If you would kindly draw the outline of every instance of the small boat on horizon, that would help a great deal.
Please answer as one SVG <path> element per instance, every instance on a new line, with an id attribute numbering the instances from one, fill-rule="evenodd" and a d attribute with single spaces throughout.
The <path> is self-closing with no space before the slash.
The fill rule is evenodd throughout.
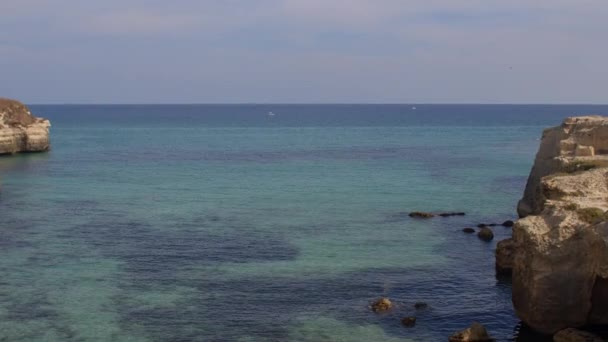
<path id="1" fill-rule="evenodd" d="M 275 113 L 274 113 L 270 111 L 270 113 L 269 111 L 267 115 L 270 116 L 275 116 Z"/>

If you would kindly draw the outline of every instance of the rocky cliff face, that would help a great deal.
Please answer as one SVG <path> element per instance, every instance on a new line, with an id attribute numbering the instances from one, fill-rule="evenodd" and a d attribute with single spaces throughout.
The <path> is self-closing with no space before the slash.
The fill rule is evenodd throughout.
<path id="1" fill-rule="evenodd" d="M 537 214 L 542 211 L 544 200 L 540 186 L 542 177 L 555 173 L 580 171 L 593 166 L 608 166 L 608 119 L 600 116 L 584 116 L 567 118 L 561 126 L 547 129 L 543 132 L 540 147 L 527 183 L 523 198 L 518 205 L 518 212 L 521 218 L 531 214 Z"/>
<path id="2" fill-rule="evenodd" d="M 608 324 L 608 118 L 596 116 L 567 118 L 561 126 L 545 130 L 537 156 L 523 197 L 518 206 L 519 215 L 524 217 L 515 224 L 513 234 L 513 302 L 517 315 L 527 324 L 538 331 L 549 334 L 570 327 L 578 327 L 589 324 Z"/>
<path id="3" fill-rule="evenodd" d="M 0 154 L 9 154 L 21 152 L 37 152 L 46 151 L 50 149 L 49 132 L 50 122 L 44 119 L 34 117 L 26 106 L 18 101 L 0 98 Z"/>

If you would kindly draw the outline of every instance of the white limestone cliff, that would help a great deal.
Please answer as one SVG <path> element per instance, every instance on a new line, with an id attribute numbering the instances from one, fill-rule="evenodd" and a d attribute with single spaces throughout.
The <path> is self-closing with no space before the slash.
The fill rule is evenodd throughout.
<path id="1" fill-rule="evenodd" d="M 522 218 L 516 222 L 513 232 L 513 303 L 518 317 L 532 328 L 543 333 L 551 334 L 566 328 L 574 328 L 592 324 L 608 324 L 608 118 L 598 116 L 570 117 L 560 126 L 545 130 L 523 197 L 518 206 L 518 212 Z"/>
<path id="2" fill-rule="evenodd" d="M 34 117 L 26 106 L 18 101 L 0 98 L 0 154 L 12 154 L 22 152 L 40 152 L 50 150 L 50 143 L 49 134 L 50 122 L 45 119 Z"/>

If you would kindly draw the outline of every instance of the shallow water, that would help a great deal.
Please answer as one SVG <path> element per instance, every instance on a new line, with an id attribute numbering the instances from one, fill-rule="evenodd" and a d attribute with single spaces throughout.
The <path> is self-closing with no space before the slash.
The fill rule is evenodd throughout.
<path id="1" fill-rule="evenodd" d="M 0 158 L 0 274 L 0 341 L 93 341 L 438 341 L 475 321 L 483 322 L 500 341 L 513 338 L 518 322 L 511 308 L 509 280 L 494 277 L 494 243 L 510 235 L 510 228 L 495 227 L 496 241 L 487 244 L 460 231 L 466 226 L 515 218 L 514 207 L 520 196 L 544 127 L 558 124 L 564 116 L 585 112 L 608 114 L 608 106 L 429 106 L 367 105 L 299 106 L 295 105 L 191 106 L 31 106 L 34 113 L 52 119 L 52 152 Z M 419 220 L 408 218 L 407 211 L 466 211 L 468 216 Z M 369 301 L 386 295 L 398 304 L 390 314 L 376 315 L 368 309 Z M 401 326 L 400 317 L 417 315 L 417 326 L 408 329 Z M 430 308 L 415 312 L 414 302 L 426 301 Z"/>

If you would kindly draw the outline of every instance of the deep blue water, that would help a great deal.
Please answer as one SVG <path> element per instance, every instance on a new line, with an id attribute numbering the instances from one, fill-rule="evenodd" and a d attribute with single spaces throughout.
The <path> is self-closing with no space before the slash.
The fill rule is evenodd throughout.
<path id="1" fill-rule="evenodd" d="M 515 205 L 522 192 L 543 128 L 559 124 L 564 117 L 585 113 L 608 114 L 608 106 L 422 105 L 263 105 L 51 106 L 35 105 L 31 111 L 52 121 L 52 152 L 0 158 L 0 341 L 404 341 L 439 341 L 474 321 L 482 322 L 498 340 L 511 340 L 518 322 L 511 308 L 509 280 L 494 277 L 494 243 L 512 234 L 509 228 L 495 227 L 495 240 L 490 244 L 461 232 L 463 227 L 515 218 Z M 405 214 L 413 210 L 466 212 L 468 216 L 415 221 Z M 398 306 L 390 314 L 376 315 L 368 309 L 369 302 L 388 295 Z M 419 317 L 415 328 L 401 327 L 400 318 L 411 315 Z M 427 301 L 429 309 L 415 311 L 414 302 Z"/>

